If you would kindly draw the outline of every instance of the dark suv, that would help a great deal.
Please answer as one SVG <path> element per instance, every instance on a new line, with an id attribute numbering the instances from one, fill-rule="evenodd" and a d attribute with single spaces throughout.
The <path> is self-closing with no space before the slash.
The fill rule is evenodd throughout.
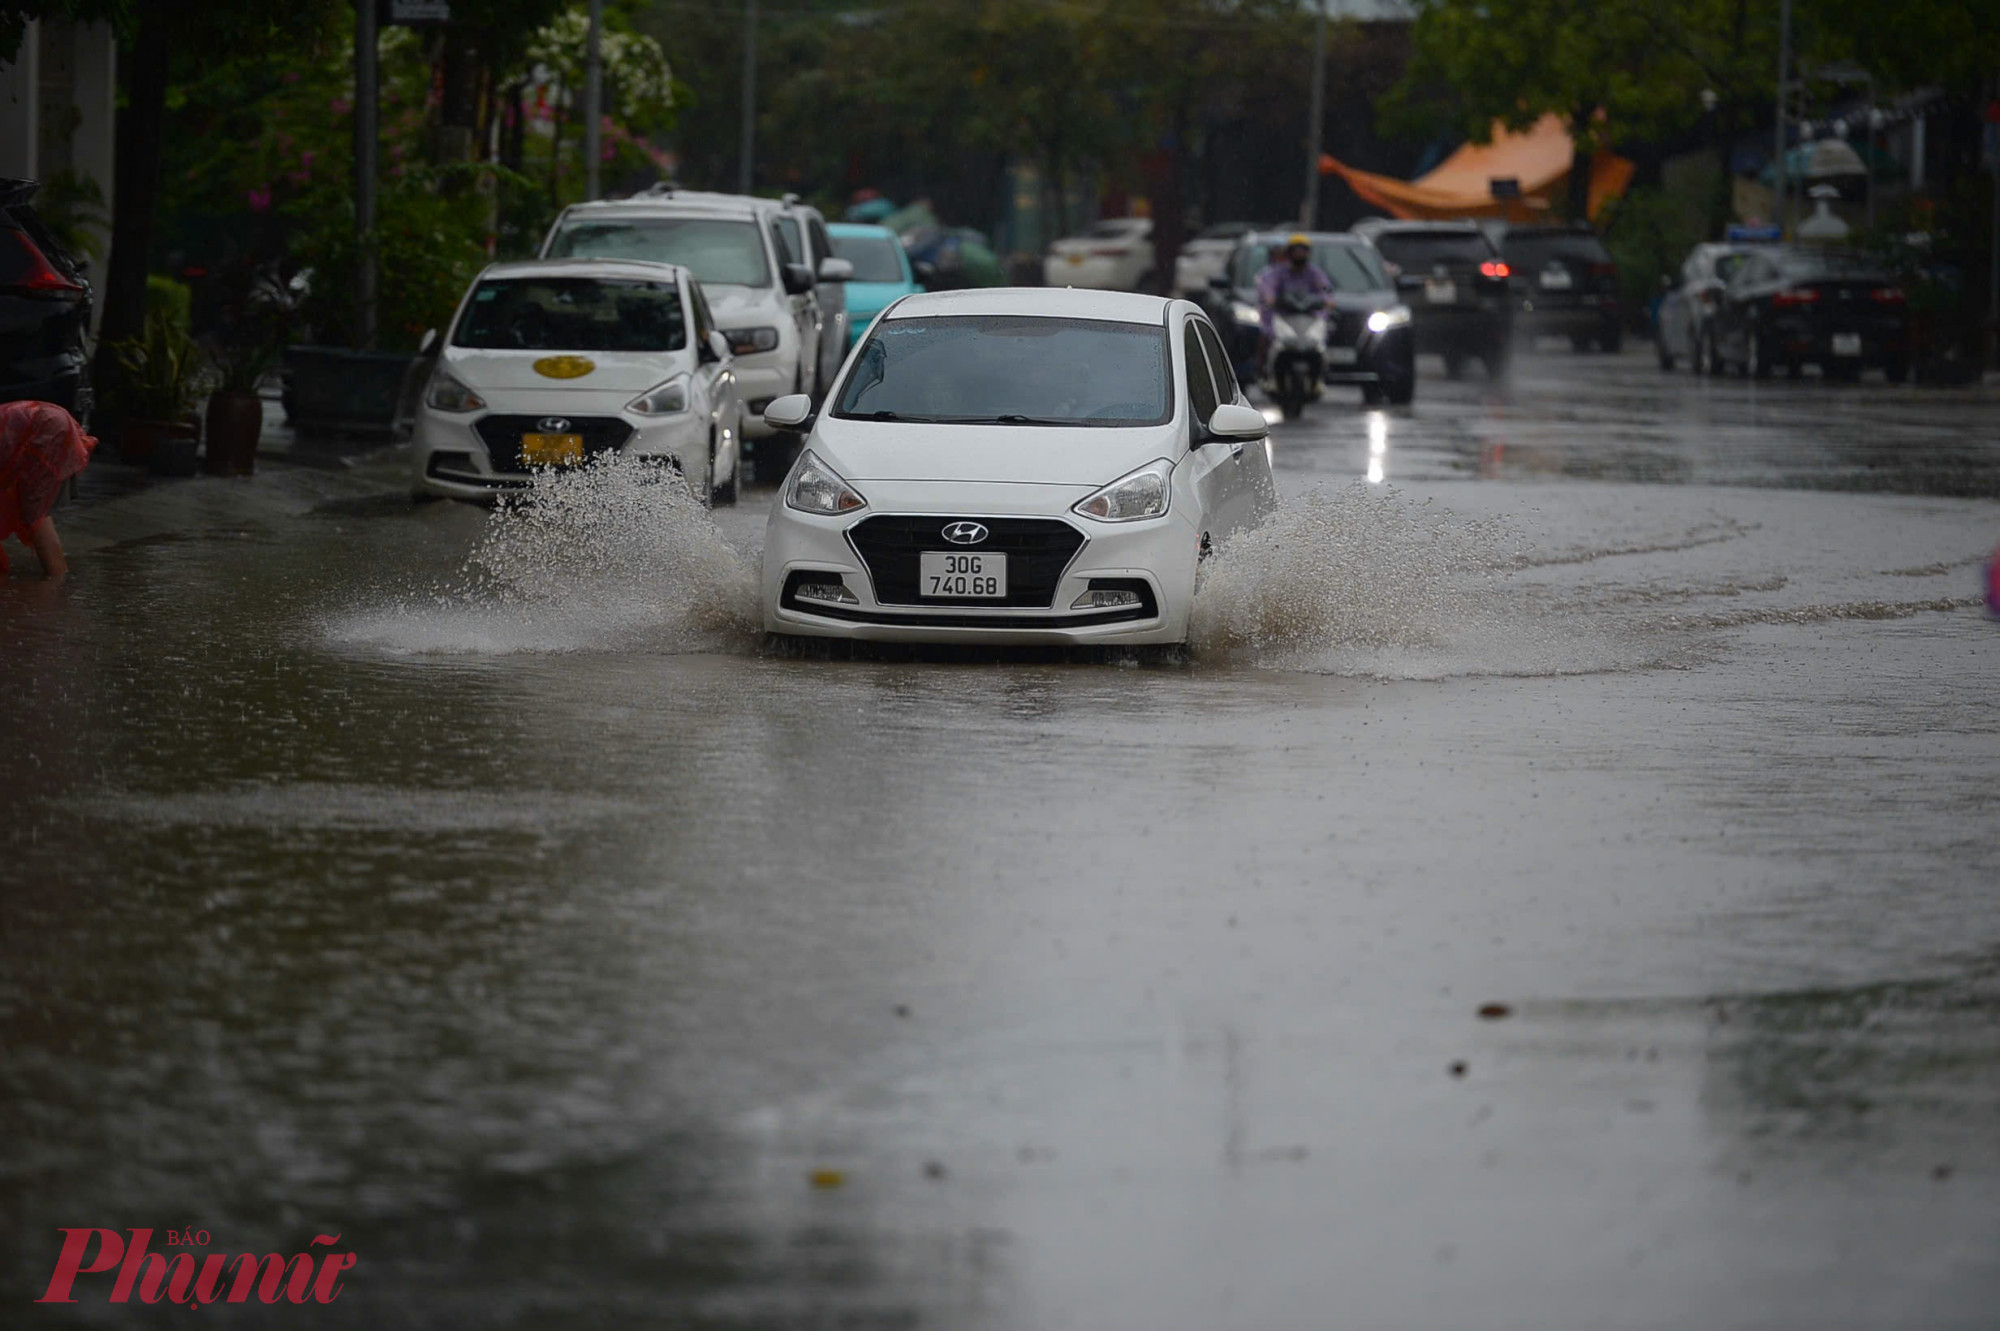
<path id="1" fill-rule="evenodd" d="M 1527 336 L 1566 336 L 1578 353 L 1595 346 L 1607 353 L 1617 353 L 1623 344 L 1616 264 L 1593 229 L 1585 225 L 1497 227 L 1496 239 L 1509 269 L 1517 302 L 1516 329 Z"/>
<path id="2" fill-rule="evenodd" d="M 59 404 L 81 420 L 88 417 L 90 402 L 86 340 L 90 317 L 90 290 L 80 263 L 61 245 L 28 205 L 38 183 L 0 177 L 0 401 L 37 400 Z"/>
<path id="3" fill-rule="evenodd" d="M 1370 241 L 1384 258 L 1404 302 L 1411 311 L 1416 351 L 1442 355 L 1449 377 L 1460 377 L 1467 358 L 1481 359 L 1492 379 L 1502 377 L 1508 368 L 1514 304 L 1508 282 L 1509 267 L 1485 233 L 1471 222 L 1365 220 L 1352 229 Z"/>

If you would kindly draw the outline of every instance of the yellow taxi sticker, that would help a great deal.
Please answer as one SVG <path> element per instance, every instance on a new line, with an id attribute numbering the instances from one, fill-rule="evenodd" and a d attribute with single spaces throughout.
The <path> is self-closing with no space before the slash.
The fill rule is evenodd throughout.
<path id="1" fill-rule="evenodd" d="M 586 357 L 571 355 L 558 355 L 539 359 L 533 363 L 533 369 L 542 376 L 557 379 L 571 379 L 587 375 L 595 369 L 595 363 Z"/>

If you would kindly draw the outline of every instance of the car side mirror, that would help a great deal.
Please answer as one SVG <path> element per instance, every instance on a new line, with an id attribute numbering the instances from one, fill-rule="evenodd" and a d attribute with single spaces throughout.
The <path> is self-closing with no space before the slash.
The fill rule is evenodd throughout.
<path id="1" fill-rule="evenodd" d="M 712 329 L 706 335 L 704 359 L 719 362 L 729 359 L 731 352 L 729 341 L 721 331 Z"/>
<path id="2" fill-rule="evenodd" d="M 854 267 L 850 261 L 834 256 L 830 256 L 820 261 L 817 273 L 818 280 L 825 282 L 843 283 L 853 279 Z"/>
<path id="3" fill-rule="evenodd" d="M 802 295 L 811 291 L 815 285 L 815 280 L 812 270 L 805 265 L 788 263 L 782 266 L 781 275 L 784 289 L 788 295 Z"/>
<path id="4" fill-rule="evenodd" d="M 935 264 L 926 260 L 918 260 L 913 265 L 913 270 L 919 284 L 929 287 L 937 280 L 938 272 Z"/>
<path id="5" fill-rule="evenodd" d="M 1219 405 L 1209 419 L 1207 426 L 1211 441 L 1238 442 L 1265 438 L 1269 431 L 1268 423 L 1260 410 L 1245 405 L 1231 403 Z"/>
<path id="6" fill-rule="evenodd" d="M 430 328 L 422 335 L 417 350 L 419 356 L 429 355 L 438 342 L 439 334 L 437 328 Z"/>
<path id="7" fill-rule="evenodd" d="M 813 418 L 811 398 L 805 394 L 789 394 L 775 399 L 767 405 L 763 413 L 763 419 L 766 424 L 778 429 L 797 430 L 805 428 Z"/>

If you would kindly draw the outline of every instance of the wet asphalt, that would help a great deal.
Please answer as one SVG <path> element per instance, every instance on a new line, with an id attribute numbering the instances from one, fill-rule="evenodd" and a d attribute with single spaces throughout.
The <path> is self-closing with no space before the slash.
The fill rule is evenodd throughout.
<path id="1" fill-rule="evenodd" d="M 71 581 L 0 587 L 6 810 L 0 838 L 0 1324 L 35 1328 L 184 1326 L 187 1309 L 107 1301 L 108 1277 L 83 1277 L 76 1305 L 38 1306 L 67 1226 L 205 1228 L 215 1251 L 293 1251 L 334 1232 L 359 1260 L 329 1307 L 204 1307 L 205 1324 L 386 1328 L 1992 1328 L 2000 1289 L 2000 629 L 1979 606 L 1981 562 L 2000 541 L 2000 390 L 1700 380 L 1549 345 L 1502 386 L 1426 373 L 1412 409 L 1374 413 L 1341 390 L 1272 434 L 1284 515 L 1215 564 L 1188 660 L 838 660 L 772 651 L 742 624 L 767 491 L 697 524 L 629 495 L 596 495 L 536 533 L 493 532 L 477 509 L 410 505 L 397 453 L 273 462 L 253 480 L 113 486 L 67 516 Z"/>

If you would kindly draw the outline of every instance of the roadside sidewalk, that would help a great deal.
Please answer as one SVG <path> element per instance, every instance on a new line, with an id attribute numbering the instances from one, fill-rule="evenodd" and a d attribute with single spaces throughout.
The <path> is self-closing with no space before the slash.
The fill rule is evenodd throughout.
<path id="1" fill-rule="evenodd" d="M 298 515 L 331 501 L 406 494 L 407 445 L 356 435 L 299 437 L 291 427 L 275 394 L 265 396 L 256 473 L 246 477 L 166 477 L 117 459 L 113 444 L 101 443 L 99 452 L 77 481 L 75 493 L 57 506 L 55 518 L 67 550 L 74 554 L 201 529 L 254 526 L 265 516 Z"/>

